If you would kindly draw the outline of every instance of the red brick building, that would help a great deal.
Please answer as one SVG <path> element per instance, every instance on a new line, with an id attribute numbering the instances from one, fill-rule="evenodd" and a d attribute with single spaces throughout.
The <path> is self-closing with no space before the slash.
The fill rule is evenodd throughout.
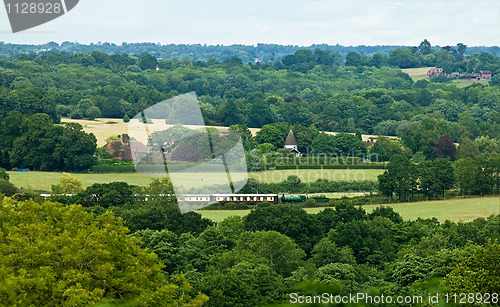
<path id="1" fill-rule="evenodd" d="M 110 153 L 114 159 L 121 160 L 121 161 L 126 160 L 132 160 L 138 156 L 144 156 L 148 154 L 148 150 L 146 146 L 142 142 L 136 141 L 130 141 L 128 134 L 122 134 L 122 140 L 111 141 L 103 146 L 108 148 Z"/>
<path id="2" fill-rule="evenodd" d="M 483 71 L 480 71 L 482 81 L 483 80 L 487 80 L 491 79 L 491 71 L 487 70 Z"/>
<path id="3" fill-rule="evenodd" d="M 444 74 L 443 70 L 444 69 L 435 67 L 430 69 L 429 69 L 427 73 L 427 75 L 429 78 L 437 75 Z"/>

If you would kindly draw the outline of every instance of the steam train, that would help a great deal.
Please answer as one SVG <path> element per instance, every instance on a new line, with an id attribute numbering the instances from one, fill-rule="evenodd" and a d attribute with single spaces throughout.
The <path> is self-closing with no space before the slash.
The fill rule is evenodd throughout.
<path id="1" fill-rule="evenodd" d="M 325 203 L 329 201 L 329 199 L 325 197 L 315 197 L 309 198 L 305 195 L 293 196 L 285 196 L 285 194 L 263 194 L 191 194 L 183 196 L 183 200 L 187 202 L 196 203 L 209 203 L 218 202 L 222 204 L 227 203 L 238 203 L 257 204 L 266 201 L 269 203 L 299 203 L 304 202 L 309 199 L 311 199 L 318 203 Z"/>
<path id="2" fill-rule="evenodd" d="M 276 204 L 285 203 L 302 203 L 311 198 L 315 203 L 326 203 L 330 200 L 325 197 L 312 197 L 310 198 L 305 195 L 293 196 L 282 194 L 188 194 L 179 197 L 184 201 L 195 204 L 205 204 L 218 202 L 222 204 L 229 203 L 238 203 L 257 204 L 265 201 Z M 40 194 L 41 197 L 47 198 L 51 196 L 51 194 Z M 77 194 L 62 194 L 65 196 L 73 196 Z"/>

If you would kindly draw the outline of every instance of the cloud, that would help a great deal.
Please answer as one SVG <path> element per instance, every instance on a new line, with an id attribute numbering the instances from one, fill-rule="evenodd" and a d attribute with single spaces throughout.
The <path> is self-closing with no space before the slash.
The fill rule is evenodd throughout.
<path id="1" fill-rule="evenodd" d="M 500 1 L 488 0 L 422 0 L 418 1 L 362 0 L 277 0 L 270 1 L 256 0 L 229 1 L 225 0 L 203 1 L 199 0 L 103 0 L 99 1 L 81 1 L 77 7 L 63 17 L 36 28 L 12 35 L 4 11 L 0 10 L 0 40 L 17 43 L 43 43 L 48 41 L 109 42 L 149 42 L 174 43 L 240 44 L 273 43 L 303 45 L 319 43 L 350 45 L 363 45 L 389 44 L 416 45 L 426 37 L 433 44 L 445 45 L 460 42 L 470 45 L 500 45 Z"/>

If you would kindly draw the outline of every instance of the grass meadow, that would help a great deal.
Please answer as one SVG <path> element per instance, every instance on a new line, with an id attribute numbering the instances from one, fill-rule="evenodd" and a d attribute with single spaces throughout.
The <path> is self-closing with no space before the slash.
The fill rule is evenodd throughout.
<path id="1" fill-rule="evenodd" d="M 406 73 L 411 77 L 414 82 L 419 81 L 417 80 L 427 79 L 427 71 L 433 67 L 422 67 L 420 68 L 412 68 L 402 69 L 402 71 Z"/>
<path id="2" fill-rule="evenodd" d="M 299 176 L 303 182 L 311 182 L 320 179 L 324 179 L 340 181 L 377 180 L 377 175 L 381 174 L 384 170 L 369 169 L 365 170 L 357 169 L 336 169 L 322 170 L 318 169 L 308 170 L 302 169 L 300 170 L 275 170 L 249 173 L 248 176 L 256 179 L 262 182 L 279 182 L 285 180 L 288 176 L 295 175 Z M 72 176 L 81 180 L 85 188 L 95 183 L 107 183 L 115 181 L 123 181 L 135 185 L 147 185 L 151 179 L 165 176 L 165 174 L 121 173 L 106 173 L 102 174 L 88 173 L 71 173 Z M 42 191 L 51 191 L 51 185 L 57 184 L 63 172 L 42 172 L 30 171 L 28 172 L 9 172 L 11 182 L 18 187 L 23 188 L 29 188 Z M 175 173 L 176 182 L 187 188 L 199 186 L 203 179 L 203 184 L 211 185 L 227 183 L 227 173 Z M 232 178 L 239 178 L 234 173 Z M 240 177 L 245 175 L 240 173 Z"/>
<path id="3" fill-rule="evenodd" d="M 402 71 L 408 74 L 412 79 L 415 82 L 419 80 L 424 80 L 422 79 L 428 80 L 427 76 L 427 72 L 431 67 L 423 67 L 419 68 L 414 68 L 402 69 Z M 474 80 L 460 79 L 456 79 L 451 81 L 451 83 L 456 85 L 457 87 L 461 88 L 469 86 L 475 83 L 479 83 L 483 85 L 487 85 L 489 81 L 487 80 L 478 80 L 480 81 Z"/>
<path id="4" fill-rule="evenodd" d="M 390 206 L 406 220 L 414 220 L 420 218 L 431 218 L 435 217 L 441 222 L 448 220 L 456 222 L 460 221 L 467 222 L 479 217 L 486 217 L 493 215 L 500 214 L 500 197 L 495 197 L 468 198 L 407 203 L 389 204 L 383 206 Z M 199 212 L 203 217 L 208 218 L 216 222 L 221 221 L 227 217 L 232 216 L 246 216 L 251 210 L 200 210 Z M 320 208 L 303 208 L 309 213 L 318 213 L 326 208 L 322 207 Z M 371 212 L 372 210 L 381 205 L 364 205 L 363 207 L 367 212 Z"/>
<path id="5" fill-rule="evenodd" d="M 427 218 L 436 217 L 440 222 L 448 219 L 454 221 L 470 221 L 478 217 L 486 217 L 492 214 L 500 214 L 500 197 L 469 198 L 408 203 L 388 204 L 406 220 L 413 220 L 419 218 Z M 250 173 L 249 176 L 265 182 L 278 182 L 291 175 L 297 175 L 306 183 L 320 178 L 332 180 L 376 180 L 376 175 L 381 174 L 383 170 L 349 170 L 284 170 Z M 53 184 L 57 184 L 62 174 L 58 172 L 9 172 L 11 182 L 18 187 L 27 188 L 42 191 L 50 191 Z M 71 175 L 80 179 L 86 188 L 94 183 L 106 183 L 116 181 L 122 181 L 136 185 L 147 185 L 153 177 L 166 176 L 159 174 L 122 173 L 104 174 L 72 173 Z M 204 216 L 215 221 L 220 221 L 229 216 L 236 215 L 243 216 L 249 213 L 249 210 L 202 210 L 198 211 Z M 199 185 L 198 177 L 202 175 L 187 173 L 176 177 L 181 181 L 183 186 L 187 187 Z M 227 178 L 225 173 L 203 174 L 204 180 L 211 184 L 224 183 Z M 367 193 L 319 193 L 330 198 L 352 197 L 362 195 Z M 317 213 L 325 208 L 304 208 L 308 213 Z M 379 205 L 367 205 L 363 206 L 368 213 Z M 360 177 L 360 171 L 364 173 L 364 179 Z"/>

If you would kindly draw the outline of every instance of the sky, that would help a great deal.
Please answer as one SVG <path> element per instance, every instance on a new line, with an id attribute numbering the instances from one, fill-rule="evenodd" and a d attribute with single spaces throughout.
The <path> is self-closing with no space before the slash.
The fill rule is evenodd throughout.
<path id="1" fill-rule="evenodd" d="M 500 45 L 500 0 L 402 0 L 398 1 L 382 0 L 236 0 L 81 0 L 76 7 L 59 18 L 34 28 L 13 34 L 8 21 L 5 7 L 0 7 L 0 41 L 11 43 L 41 44 L 52 41 L 60 43 L 67 41 L 83 43 L 111 42 L 118 44 L 125 42 L 150 42 L 166 44 L 175 43 L 217 45 L 272 43 L 290 45 L 308 46 L 312 44 L 338 44 L 346 46 L 367 45 L 417 45 L 424 39 L 428 39 L 432 45 L 456 45 L 459 41 L 469 46 L 487 46 Z"/>

